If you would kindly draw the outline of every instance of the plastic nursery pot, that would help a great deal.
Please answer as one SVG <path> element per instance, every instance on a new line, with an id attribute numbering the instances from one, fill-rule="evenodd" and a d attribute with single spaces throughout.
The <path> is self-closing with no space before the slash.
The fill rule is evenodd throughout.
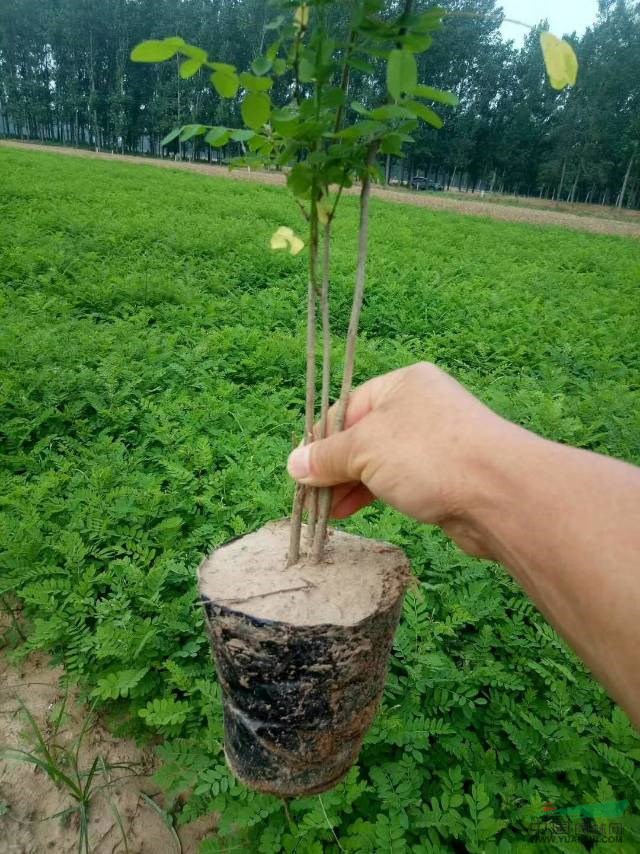
<path id="1" fill-rule="evenodd" d="M 285 568 L 290 523 L 283 519 L 216 549 L 199 567 L 199 587 L 224 700 L 225 752 L 228 764 L 237 778 L 252 789 L 285 797 L 317 794 L 337 784 L 356 760 L 364 736 L 374 716 L 383 691 L 390 650 L 405 591 L 411 579 L 408 560 L 401 550 L 386 544 L 331 530 L 324 563 L 315 565 L 302 559 L 295 565 Z"/>

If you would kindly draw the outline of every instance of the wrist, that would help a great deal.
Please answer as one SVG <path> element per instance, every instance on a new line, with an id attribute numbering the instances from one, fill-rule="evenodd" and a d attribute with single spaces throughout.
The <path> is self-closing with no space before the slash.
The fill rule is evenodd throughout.
<path id="1" fill-rule="evenodd" d="M 492 413 L 483 425 L 475 425 L 472 439 L 467 443 L 462 464 L 459 490 L 458 510 L 442 527 L 468 553 L 474 556 L 504 562 L 508 560 L 503 530 L 514 516 L 514 510 L 522 503 L 525 486 L 530 476 L 529 465 L 532 445 L 544 444 L 544 440 Z"/>

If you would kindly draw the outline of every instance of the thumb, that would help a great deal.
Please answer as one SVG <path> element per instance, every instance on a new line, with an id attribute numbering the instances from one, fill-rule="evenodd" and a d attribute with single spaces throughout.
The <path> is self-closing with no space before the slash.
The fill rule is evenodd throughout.
<path id="1" fill-rule="evenodd" d="M 289 455 L 287 469 L 293 479 L 310 486 L 327 487 L 360 479 L 360 472 L 354 462 L 353 448 L 355 430 L 351 428 L 328 437 L 297 448 Z"/>

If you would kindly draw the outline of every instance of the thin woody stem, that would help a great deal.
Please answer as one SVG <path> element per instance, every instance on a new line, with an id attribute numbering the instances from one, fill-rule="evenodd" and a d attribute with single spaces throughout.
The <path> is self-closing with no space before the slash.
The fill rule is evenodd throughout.
<path id="1" fill-rule="evenodd" d="M 295 489 L 294 498 L 291 516 L 290 535 L 289 546 L 287 560 L 287 566 L 293 565 L 299 560 L 300 554 L 300 543 L 302 519 L 306 494 L 306 486 L 297 483 Z"/>
<path id="2" fill-rule="evenodd" d="M 317 286 L 318 224 L 317 205 L 315 198 L 315 180 L 312 187 L 312 196 L 310 216 L 309 271 L 307 296 L 306 377 L 305 416 L 305 433 L 303 441 L 307 445 L 312 439 L 315 414 L 316 312 Z M 300 549 L 301 529 L 306 490 L 302 485 L 297 485 L 293 504 L 287 565 L 295 564 L 300 559 Z"/>
<path id="3" fill-rule="evenodd" d="M 350 31 L 348 43 L 344 59 L 340 83 L 340 87 L 345 95 L 345 101 L 349 86 L 350 70 L 349 61 L 355 45 L 357 32 L 354 26 Z M 344 102 L 338 106 L 334 127 L 334 133 L 340 130 L 344 109 Z"/>
<path id="4" fill-rule="evenodd" d="M 369 213 L 369 205 L 371 182 L 370 169 L 374 162 L 378 147 L 376 142 L 370 146 L 360 194 L 360 213 L 356 278 L 354 293 L 346 343 L 344 371 L 340 396 L 336 409 L 336 415 L 333 427 L 333 432 L 340 432 L 344 427 L 348 397 L 351 390 L 355 360 L 359 323 L 366 278 L 366 269 Z"/>
<path id="5" fill-rule="evenodd" d="M 502 23 L 510 23 L 530 30 L 534 30 L 535 26 L 521 20 L 507 17 L 502 17 L 500 21 L 495 20 L 490 14 L 480 12 L 464 11 L 450 11 L 446 10 L 443 17 L 452 18 L 468 18 L 485 20 L 498 25 Z"/>
<path id="6" fill-rule="evenodd" d="M 360 213 L 356 278 L 346 345 L 344 369 L 340 397 L 336 406 L 336 413 L 331 432 L 340 432 L 344 427 L 347 403 L 353 377 L 358 331 L 366 277 L 366 268 L 369 210 L 371 179 L 370 171 L 375 159 L 378 148 L 377 143 L 373 143 L 369 149 L 360 194 Z M 321 489 L 318 513 L 318 521 L 311 558 L 316 562 L 322 561 L 326 536 L 327 524 L 331 506 L 332 489 Z"/>
<path id="7" fill-rule="evenodd" d="M 308 318 L 308 324 L 313 326 L 312 331 L 308 330 L 307 345 L 308 351 L 307 374 L 307 392 L 305 414 L 305 444 L 312 442 L 315 419 L 315 403 L 316 385 L 315 380 L 316 364 L 316 304 L 319 297 L 318 278 L 317 274 L 319 238 L 317 201 L 315 199 L 315 181 L 312 187 L 312 195 L 310 215 L 309 280 L 311 293 L 313 298 L 313 310 L 309 309 Z M 310 547 L 314 539 L 318 509 L 318 489 L 311 487 L 307 492 L 308 514 L 307 536 Z"/>
<path id="8" fill-rule="evenodd" d="M 307 497 L 306 501 L 307 509 L 307 547 L 310 552 L 314 540 L 319 509 L 319 489 L 315 487 L 309 487 L 307 491 Z"/>
<path id="9" fill-rule="evenodd" d="M 328 220 L 330 224 L 335 216 L 336 210 L 344 189 L 344 182 L 347 176 L 345 175 L 343 181 L 339 186 L 334 203 L 330 212 Z"/>
<path id="10" fill-rule="evenodd" d="M 329 305 L 331 220 L 330 216 L 324 227 L 323 244 L 323 266 L 322 270 L 321 315 L 323 348 L 322 363 L 321 410 L 319 429 L 319 438 L 326 438 L 328 430 L 328 419 L 331 367 L 331 346 Z M 327 529 L 328 519 L 331 503 L 331 489 L 322 487 L 319 491 L 318 501 L 317 524 L 312 549 L 312 561 L 317 562 L 322 561 Z"/>
<path id="11" fill-rule="evenodd" d="M 310 260 L 309 275 L 316 301 L 320 299 L 317 271 L 318 264 L 319 228 L 318 205 L 318 186 L 317 179 L 313 179 L 311 190 L 310 219 Z M 308 491 L 307 503 L 308 509 L 307 539 L 309 551 L 311 551 L 315 535 L 318 510 L 319 489 L 311 487 Z M 316 119 L 319 119 L 321 102 L 321 83 L 317 81 L 314 94 Z M 307 424 L 307 442 L 313 441 L 313 431 L 315 420 L 315 413 L 313 410 L 311 424 Z M 319 25 L 322 31 L 326 26 L 326 17 L 324 10 L 318 9 L 320 17 Z M 316 55 L 316 62 L 321 63 L 322 43 L 318 39 Z M 315 355 L 315 329 L 314 331 L 314 359 Z M 316 150 L 320 149 L 320 141 L 316 145 Z M 315 403 L 315 386 L 314 388 L 314 405 Z M 307 415 L 309 412 L 309 406 L 307 406 Z"/>
<path id="12" fill-rule="evenodd" d="M 331 223 L 333 219 L 344 188 L 344 179 L 340 185 L 325 227 L 323 254 L 323 278 L 321 298 L 323 349 L 320 435 L 322 439 L 327 435 L 331 362 L 331 347 L 329 313 L 330 243 Z M 331 502 L 331 490 L 327 488 L 313 491 L 310 503 L 310 528 L 313 521 L 311 555 L 313 562 L 321 562 L 323 555 Z M 350 78 L 350 67 L 349 62 L 356 43 L 357 31 L 355 26 L 351 25 L 341 73 L 340 88 L 346 97 L 337 109 L 334 125 L 334 133 L 338 132 L 341 126 Z M 354 15 L 356 7 L 354 3 L 353 11 Z"/>
<path id="13" fill-rule="evenodd" d="M 321 303 L 321 315 L 323 350 L 321 400 L 320 437 L 325 438 L 327 434 L 327 428 L 330 390 L 331 362 L 331 349 L 329 299 L 331 234 L 331 219 L 325 222 L 323 238 L 323 257 Z"/>

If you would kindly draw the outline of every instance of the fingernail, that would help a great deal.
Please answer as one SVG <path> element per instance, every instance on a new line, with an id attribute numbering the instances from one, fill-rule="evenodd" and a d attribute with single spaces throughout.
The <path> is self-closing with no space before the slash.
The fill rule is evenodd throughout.
<path id="1" fill-rule="evenodd" d="M 291 477 L 296 480 L 301 480 L 307 478 L 310 472 L 310 448 L 308 445 L 296 448 L 289 456 L 287 465 L 288 471 Z"/>

